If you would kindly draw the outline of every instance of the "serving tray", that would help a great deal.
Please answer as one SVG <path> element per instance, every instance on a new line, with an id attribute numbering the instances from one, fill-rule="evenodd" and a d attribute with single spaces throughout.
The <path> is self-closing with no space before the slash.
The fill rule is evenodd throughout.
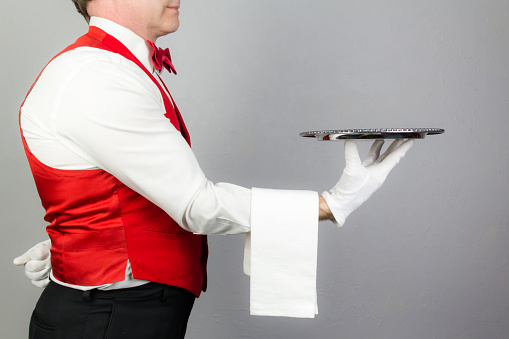
<path id="1" fill-rule="evenodd" d="M 319 140 L 323 141 L 334 140 L 357 139 L 423 139 L 427 135 L 435 135 L 444 133 L 444 129 L 436 128 L 384 128 L 380 129 L 345 129 L 333 130 L 311 131 L 299 133 L 301 137 L 314 137 Z"/>

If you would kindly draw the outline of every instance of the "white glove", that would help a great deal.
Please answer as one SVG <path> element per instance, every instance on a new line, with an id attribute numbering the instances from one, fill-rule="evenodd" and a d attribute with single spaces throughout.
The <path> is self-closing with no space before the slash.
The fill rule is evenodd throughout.
<path id="1" fill-rule="evenodd" d="M 413 145 L 414 141 L 410 139 L 403 142 L 402 139 L 396 139 L 380 157 L 380 151 L 385 141 L 379 140 L 374 142 L 365 160 L 361 164 L 356 142 L 353 140 L 345 140 L 345 152 L 346 166 L 338 183 L 328 192 L 321 193 L 335 218 L 335 222 L 338 226 L 342 226 L 348 216 L 371 196 L 377 189 L 381 187 L 390 171 L 395 167 Z"/>
<path id="2" fill-rule="evenodd" d="M 51 268 L 50 252 L 51 244 L 49 238 L 48 240 L 38 243 L 26 252 L 12 261 L 16 266 L 24 265 L 25 273 L 34 285 L 43 288 L 47 286 L 49 282 L 49 275 Z"/>

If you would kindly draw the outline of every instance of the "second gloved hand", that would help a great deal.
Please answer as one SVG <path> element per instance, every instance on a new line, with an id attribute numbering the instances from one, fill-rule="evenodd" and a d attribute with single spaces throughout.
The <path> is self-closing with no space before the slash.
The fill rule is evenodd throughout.
<path id="1" fill-rule="evenodd" d="M 374 142 L 365 160 L 361 162 L 356 143 L 354 140 L 345 140 L 345 153 L 346 165 L 342 175 L 338 183 L 328 192 L 322 193 L 333 215 L 338 226 L 342 226 L 348 216 L 371 196 L 377 189 L 381 187 L 390 171 L 394 168 L 412 146 L 414 142 L 412 139 L 404 141 L 400 139 L 396 139 L 381 156 L 380 152 L 384 142 L 380 140 Z"/>
<path id="2" fill-rule="evenodd" d="M 18 266 L 24 265 L 25 273 L 34 285 L 43 288 L 47 286 L 49 282 L 49 275 L 51 268 L 51 261 L 50 252 L 51 244 L 50 239 L 37 244 L 20 256 L 14 259 L 13 263 Z"/>

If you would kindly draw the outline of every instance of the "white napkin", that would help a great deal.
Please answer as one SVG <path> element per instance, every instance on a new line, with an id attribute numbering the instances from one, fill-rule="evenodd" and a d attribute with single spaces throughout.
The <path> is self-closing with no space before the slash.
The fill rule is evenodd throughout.
<path id="1" fill-rule="evenodd" d="M 244 263 L 244 272 L 251 276 L 250 297 L 250 313 L 254 315 L 295 317 L 302 318 L 313 318 L 317 312 L 316 277 L 317 259 L 318 221 L 318 193 L 309 191 L 289 191 L 252 188 L 251 233 L 246 235 L 246 241 Z"/>

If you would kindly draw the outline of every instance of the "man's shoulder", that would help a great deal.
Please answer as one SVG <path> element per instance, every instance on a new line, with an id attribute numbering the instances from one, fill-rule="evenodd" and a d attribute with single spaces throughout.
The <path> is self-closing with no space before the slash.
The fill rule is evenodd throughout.
<path id="1" fill-rule="evenodd" d="M 48 65 L 48 67 L 55 68 L 69 68 L 74 69 L 90 65 L 98 65 L 103 64 L 109 66 L 115 67 L 115 65 L 131 67 L 136 65 L 119 54 L 106 50 L 94 47 L 82 46 L 62 53 L 55 57 Z"/>
<path id="2" fill-rule="evenodd" d="M 62 84 L 66 83 L 68 86 L 77 82 L 75 81 L 93 84 L 93 86 L 98 86 L 98 83 L 108 83 L 122 81 L 126 83 L 137 84 L 148 88 L 153 86 L 152 82 L 142 69 L 130 60 L 117 53 L 93 47 L 79 47 L 63 53 L 54 58 L 46 67 L 41 75 L 40 81 L 47 80 L 54 84 Z"/>

